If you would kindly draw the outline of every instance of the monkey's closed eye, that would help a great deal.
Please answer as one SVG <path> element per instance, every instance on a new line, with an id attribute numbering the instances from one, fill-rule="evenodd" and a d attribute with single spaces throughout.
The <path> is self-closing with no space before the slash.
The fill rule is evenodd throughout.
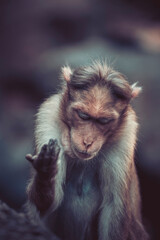
<path id="1" fill-rule="evenodd" d="M 77 113 L 80 118 L 84 120 L 89 120 L 90 118 L 91 117 L 87 114 L 79 110 L 77 110 Z"/>
<path id="2" fill-rule="evenodd" d="M 99 118 L 97 119 L 98 123 L 103 124 L 107 124 L 111 122 L 112 120 L 113 122 L 113 119 L 107 118 Z"/>

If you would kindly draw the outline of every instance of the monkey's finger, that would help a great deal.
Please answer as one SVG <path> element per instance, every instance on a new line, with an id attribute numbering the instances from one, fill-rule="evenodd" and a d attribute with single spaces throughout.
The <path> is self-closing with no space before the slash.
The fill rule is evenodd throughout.
<path id="1" fill-rule="evenodd" d="M 58 141 L 56 139 L 54 142 L 54 154 L 57 158 L 58 157 L 60 150 L 60 146 L 58 145 Z"/>
<path id="2" fill-rule="evenodd" d="M 58 141 L 56 139 L 54 140 L 51 139 L 48 144 L 47 155 L 48 153 L 48 163 L 49 165 L 53 165 L 57 162 L 59 153 L 60 152 L 60 148 L 58 144 Z"/>
<path id="3" fill-rule="evenodd" d="M 39 158 L 43 158 L 46 153 L 47 149 L 47 144 L 44 144 L 41 149 L 41 150 L 39 154 Z"/>
<path id="4" fill-rule="evenodd" d="M 56 144 L 55 149 L 55 156 L 59 157 L 58 156 L 60 151 L 61 150 L 58 144 Z"/>
<path id="5" fill-rule="evenodd" d="M 55 140 L 51 139 L 50 139 L 48 143 L 49 146 L 52 146 L 54 144 Z"/>
<path id="6" fill-rule="evenodd" d="M 29 162 L 33 163 L 34 160 L 32 155 L 31 154 L 27 154 L 25 157 Z"/>
<path id="7" fill-rule="evenodd" d="M 47 152 L 47 154 L 51 156 L 54 152 L 54 140 L 52 139 L 50 139 L 48 143 Z"/>
<path id="8" fill-rule="evenodd" d="M 56 150 L 56 149 L 58 145 L 58 143 L 56 139 L 55 140 L 51 139 L 50 140 L 48 144 L 48 155 L 52 156 L 57 154 L 55 154 Z"/>
<path id="9" fill-rule="evenodd" d="M 35 168 L 37 169 L 41 167 L 42 166 L 43 166 L 44 159 L 46 158 L 47 150 L 47 144 L 44 144 L 42 147 L 40 152 L 35 160 L 34 165 Z"/>
<path id="10" fill-rule="evenodd" d="M 57 139 L 55 139 L 52 143 L 52 145 L 50 145 L 50 151 L 51 155 L 55 155 L 53 156 L 58 157 L 58 155 L 60 151 L 60 147 L 59 147 Z"/>

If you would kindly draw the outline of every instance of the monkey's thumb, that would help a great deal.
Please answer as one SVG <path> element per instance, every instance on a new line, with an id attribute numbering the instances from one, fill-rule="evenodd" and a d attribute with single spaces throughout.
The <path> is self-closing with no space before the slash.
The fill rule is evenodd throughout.
<path id="1" fill-rule="evenodd" d="M 25 157 L 28 161 L 32 163 L 33 161 L 33 156 L 31 154 L 27 154 Z"/>

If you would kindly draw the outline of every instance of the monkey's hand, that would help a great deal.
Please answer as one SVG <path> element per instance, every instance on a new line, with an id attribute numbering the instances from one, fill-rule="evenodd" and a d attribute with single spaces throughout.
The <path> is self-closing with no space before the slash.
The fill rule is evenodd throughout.
<path id="1" fill-rule="evenodd" d="M 43 145 L 39 154 L 37 155 L 32 156 L 31 154 L 27 154 L 26 157 L 27 160 L 31 162 L 33 166 L 36 170 L 38 174 L 43 175 L 45 175 L 49 177 L 55 176 L 57 172 L 57 163 L 58 157 L 60 150 L 60 148 L 57 142 L 57 140 L 50 139 L 48 143 L 48 144 Z"/>

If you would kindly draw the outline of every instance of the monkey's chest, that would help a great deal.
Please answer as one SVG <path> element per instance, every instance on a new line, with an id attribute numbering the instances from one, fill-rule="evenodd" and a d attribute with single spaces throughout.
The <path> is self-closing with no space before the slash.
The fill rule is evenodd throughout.
<path id="1" fill-rule="evenodd" d="M 58 229 L 57 235 L 63 239 L 78 240 L 91 239 L 93 240 L 93 236 L 90 236 L 92 231 L 93 226 L 96 222 L 96 218 L 101 197 L 100 198 L 100 193 L 97 174 L 96 175 L 96 171 L 87 170 L 81 171 L 78 169 L 74 169 L 69 178 L 64 188 L 64 198 L 62 203 L 57 211 L 56 228 L 56 232 Z M 59 232 L 59 226 L 61 230 Z"/>

